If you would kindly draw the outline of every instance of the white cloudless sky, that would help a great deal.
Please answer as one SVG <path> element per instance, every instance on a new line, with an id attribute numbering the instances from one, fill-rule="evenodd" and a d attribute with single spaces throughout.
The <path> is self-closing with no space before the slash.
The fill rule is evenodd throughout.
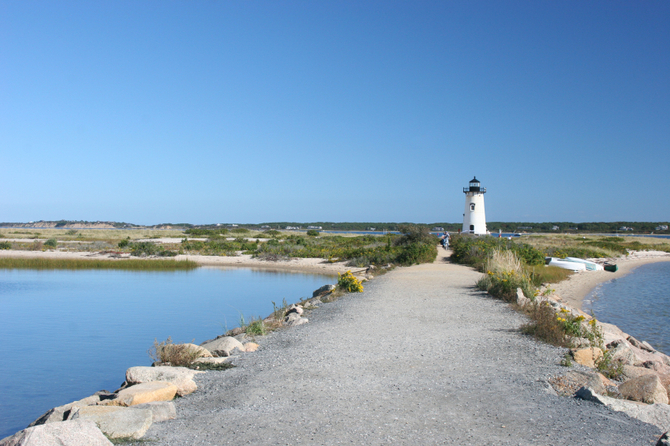
<path id="1" fill-rule="evenodd" d="M 462 222 L 464 199 L 462 189 L 475 175 L 488 190 L 485 197 L 488 221 L 670 221 L 670 3 L 666 1 L 484 1 L 470 2 L 432 1 L 0 1 L 0 221 L 60 220 L 110 220 L 142 224 L 295 221 L 369 221 Z"/>

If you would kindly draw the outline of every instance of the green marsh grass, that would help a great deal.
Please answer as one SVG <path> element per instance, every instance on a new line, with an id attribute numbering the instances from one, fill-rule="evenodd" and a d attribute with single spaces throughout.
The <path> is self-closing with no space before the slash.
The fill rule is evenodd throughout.
<path id="1" fill-rule="evenodd" d="M 159 271 L 190 270 L 198 267 L 197 263 L 192 261 L 168 259 L 163 260 L 155 259 L 148 259 L 144 260 L 136 259 L 107 260 L 97 259 L 93 260 L 83 259 L 59 259 L 37 258 L 0 258 L 0 269 L 51 269 L 82 270 L 105 269 L 122 270 L 145 271 Z"/>

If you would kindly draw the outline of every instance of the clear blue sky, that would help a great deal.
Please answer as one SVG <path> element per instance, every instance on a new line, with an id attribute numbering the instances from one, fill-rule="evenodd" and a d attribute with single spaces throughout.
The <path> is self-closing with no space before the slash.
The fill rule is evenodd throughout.
<path id="1" fill-rule="evenodd" d="M 488 221 L 666 221 L 670 219 L 670 11 L 669 1 L 259 1 L 60 1 L 0 0 L 0 221 L 59 220 L 112 220 L 142 224 L 292 221 L 366 221 L 461 222 L 464 203 L 462 189 L 475 174 L 488 189 L 486 207 Z"/>

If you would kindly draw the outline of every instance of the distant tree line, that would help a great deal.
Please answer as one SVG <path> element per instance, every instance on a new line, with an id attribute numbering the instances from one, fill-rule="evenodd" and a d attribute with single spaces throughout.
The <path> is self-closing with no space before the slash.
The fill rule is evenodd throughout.
<path id="1" fill-rule="evenodd" d="M 117 228 L 153 228 L 158 229 L 167 228 L 187 230 L 192 236 L 200 230 L 206 230 L 225 233 L 226 229 L 236 232 L 243 228 L 251 230 L 282 230 L 288 227 L 307 230 L 309 226 L 314 227 L 320 227 L 322 231 L 386 231 L 397 232 L 403 225 L 412 224 L 404 222 L 272 222 L 253 224 L 225 224 L 195 225 L 187 223 L 166 223 L 150 226 L 136 225 L 131 223 L 117 222 L 94 222 L 61 220 L 54 222 L 36 221 L 29 226 L 38 227 L 40 223 L 56 223 L 56 228 L 65 228 L 73 224 L 86 224 L 105 223 L 110 224 Z M 500 231 L 507 233 L 516 232 L 539 233 L 628 233 L 647 234 L 652 232 L 659 234 L 670 234 L 668 222 L 640 222 L 619 221 L 615 222 L 588 222 L 584 223 L 562 222 L 487 222 L 487 229 L 493 233 Z M 462 227 L 462 223 L 435 222 L 417 225 L 435 231 L 440 231 L 458 232 Z M 0 227 L 16 227 L 27 226 L 27 223 L 0 223 Z"/>

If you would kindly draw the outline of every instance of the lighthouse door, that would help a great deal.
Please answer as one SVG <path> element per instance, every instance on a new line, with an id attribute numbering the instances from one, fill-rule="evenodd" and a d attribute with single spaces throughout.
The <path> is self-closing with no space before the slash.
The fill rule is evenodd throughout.
<path id="1" fill-rule="evenodd" d="M 470 231 L 474 231 L 475 227 L 474 225 L 470 225 Z"/>

